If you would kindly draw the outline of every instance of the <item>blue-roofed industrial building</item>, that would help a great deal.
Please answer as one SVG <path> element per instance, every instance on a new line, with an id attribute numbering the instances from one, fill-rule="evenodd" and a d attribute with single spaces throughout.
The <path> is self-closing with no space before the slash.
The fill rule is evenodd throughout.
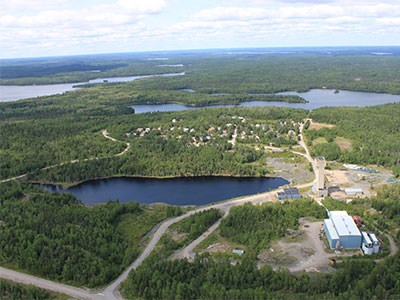
<path id="1" fill-rule="evenodd" d="M 330 219 L 326 219 L 324 222 L 324 231 L 330 246 L 332 249 L 339 248 L 340 244 L 338 235 L 331 220 Z"/>
<path id="2" fill-rule="evenodd" d="M 298 189 L 296 188 L 286 188 L 282 191 L 284 192 L 278 192 L 277 195 L 278 200 L 296 199 L 297 199 L 302 197 Z"/>
<path id="3" fill-rule="evenodd" d="M 330 211 L 329 214 L 329 219 L 324 219 L 324 229 L 330 248 L 335 249 L 341 248 L 350 249 L 356 249 L 361 247 L 362 237 L 361 233 L 352 218 L 348 215 L 346 211 Z"/>

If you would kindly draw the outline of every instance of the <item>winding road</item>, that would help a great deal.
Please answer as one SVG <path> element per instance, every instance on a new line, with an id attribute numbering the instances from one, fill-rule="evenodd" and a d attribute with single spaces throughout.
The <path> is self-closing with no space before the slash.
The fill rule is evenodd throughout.
<path id="1" fill-rule="evenodd" d="M 126 148 L 121 152 L 111 156 L 96 157 L 92 157 L 84 159 L 80 159 L 70 160 L 70 161 L 52 165 L 39 169 L 39 171 L 43 171 L 62 166 L 68 164 L 73 164 L 87 161 L 96 160 L 113 157 L 117 157 L 125 154 L 130 148 L 130 144 L 131 143 L 118 140 L 110 136 L 108 132 L 104 128 L 101 132 L 104 137 L 111 140 L 115 142 L 125 143 L 126 144 Z M 0 180 L 0 183 L 4 183 L 16 180 L 22 179 L 26 177 L 31 174 L 33 173 L 31 171 L 30 173 L 26 173 L 21 175 L 6 179 L 2 180 Z"/>
<path id="2" fill-rule="evenodd" d="M 151 239 L 139 257 L 113 282 L 103 290 L 96 291 L 75 287 L 19 272 L 4 268 L 0 268 L 0 278 L 2 278 L 25 284 L 30 284 L 41 288 L 69 295 L 78 299 L 96 299 L 94 300 L 107 299 L 111 300 L 118 299 L 123 299 L 118 291 L 118 287 L 127 278 L 130 271 L 139 267 L 142 263 L 151 253 L 162 236 L 171 225 L 184 219 L 198 212 L 214 208 L 224 212 L 224 218 L 228 215 L 230 208 L 234 206 L 241 205 L 248 202 L 255 204 L 272 200 L 276 192 L 281 191 L 281 189 L 272 192 L 268 192 L 239 198 L 195 209 L 180 216 L 166 220 L 160 225 L 154 233 Z M 202 235 L 192 243 L 184 249 L 182 257 L 194 257 L 193 249 L 219 226 L 221 219 L 213 225 Z M 307 158 L 313 164 L 313 161 L 305 144 L 300 142 L 303 148 L 305 148 L 306 154 L 301 154 Z M 122 142 L 110 136 L 106 130 L 102 130 L 103 136 L 115 142 Z M 119 156 L 124 154 L 130 149 L 130 144 L 126 142 L 126 147 L 124 151 L 113 156 Z M 4 182 L 22 178 L 29 174 L 24 174 L 19 176 L 1 181 Z M 296 186 L 299 188 L 311 187 L 313 182 Z M 100 158 L 87 158 L 89 159 L 71 161 L 66 163 L 77 163 L 80 161 L 85 161 Z M 61 162 L 61 164 L 54 165 L 41 169 L 45 170 L 66 164 Z M 302 134 L 303 124 L 300 127 L 300 138 L 302 142 Z"/>
<path id="3" fill-rule="evenodd" d="M 126 144 L 126 148 L 121 152 L 113 156 L 119 156 L 123 155 L 129 150 L 131 145 L 130 144 L 129 142 L 124 142 L 116 139 L 110 136 L 109 135 L 109 134 L 106 129 L 105 129 L 101 131 L 104 137 L 111 140 L 115 142 L 119 142 L 124 143 Z"/>
<path id="4" fill-rule="evenodd" d="M 215 204 L 197 208 L 182 215 L 165 221 L 159 225 L 145 248 L 138 258 L 112 283 L 102 290 L 97 291 L 79 288 L 48 280 L 35 276 L 0 267 L 0 278 L 6 279 L 21 283 L 34 285 L 38 287 L 68 295 L 78 299 L 110 300 L 123 299 L 121 295 L 118 291 L 120 285 L 128 276 L 131 271 L 139 267 L 143 262 L 152 252 L 162 236 L 172 224 L 176 223 L 198 212 L 214 208 L 224 212 L 223 218 L 227 216 L 231 208 L 248 202 L 255 204 L 272 201 L 276 193 L 283 189 L 279 189 L 274 191 L 238 198 Z M 175 258 L 194 258 L 194 248 L 218 227 L 222 219 L 220 219 L 198 238 L 178 253 Z M 303 131 L 304 123 L 300 126 L 299 143 L 304 149 L 306 153 L 292 152 L 304 156 L 311 163 L 315 173 L 314 162 L 303 140 Z M 121 142 L 109 136 L 107 130 L 102 131 L 103 136 L 116 142 Z M 295 186 L 300 189 L 311 187 L 313 182 Z M 130 149 L 130 144 L 126 142 L 127 148 L 114 156 L 119 156 L 124 154 Z M 28 174 L 23 175 L 2 181 L 0 182 L 4 182 L 22 178 Z M 48 168 L 55 167 L 63 164 L 47 167 Z M 85 160 L 95 159 L 97 158 L 91 158 Z"/>
<path id="5" fill-rule="evenodd" d="M 274 201 L 276 193 L 282 191 L 282 188 L 274 191 L 257 195 L 252 196 L 244 197 L 245 201 L 237 200 L 222 208 L 215 206 L 212 208 L 218 208 L 224 211 L 224 216 L 209 228 L 199 237 L 187 246 L 176 253 L 172 257 L 172 259 L 183 259 L 194 260 L 195 255 L 194 249 L 204 240 L 218 228 L 223 218 L 227 217 L 229 213 L 230 208 L 234 206 L 242 204 L 246 202 L 250 202 L 254 204 L 264 202 L 270 202 Z M 299 136 L 300 140 L 299 144 L 305 149 L 306 154 L 299 152 L 293 151 L 291 152 L 300 155 L 304 157 L 312 164 L 315 175 L 314 161 L 311 156 L 303 140 L 303 132 L 304 122 L 300 126 L 300 131 Z M 309 183 L 295 186 L 300 189 L 310 187 L 313 185 L 314 181 Z M 273 147 L 265 147 L 271 149 L 280 149 Z"/>

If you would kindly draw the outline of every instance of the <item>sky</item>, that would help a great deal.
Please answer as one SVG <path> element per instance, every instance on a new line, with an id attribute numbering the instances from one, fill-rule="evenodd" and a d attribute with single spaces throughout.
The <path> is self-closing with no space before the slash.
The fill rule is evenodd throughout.
<path id="1" fill-rule="evenodd" d="M 355 46 L 400 45 L 400 0 L 301 0 L 117 0 L 0 0 L 0 58 L 34 57 L 102 53 L 197 49 L 226 48 L 324 46 Z"/>

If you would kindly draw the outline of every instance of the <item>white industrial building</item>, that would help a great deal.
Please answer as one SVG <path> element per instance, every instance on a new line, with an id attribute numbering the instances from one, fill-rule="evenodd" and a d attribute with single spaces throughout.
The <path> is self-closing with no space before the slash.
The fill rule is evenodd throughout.
<path id="1" fill-rule="evenodd" d="M 346 211 L 332 211 L 328 213 L 329 219 L 324 219 L 324 231 L 331 249 L 337 249 L 341 248 L 350 249 L 356 249 L 361 247 L 362 239 L 362 235 L 355 223 L 353 219 L 348 215 Z"/>
<path id="2" fill-rule="evenodd" d="M 368 233 L 364 231 L 361 231 L 363 239 L 362 244 L 362 249 L 365 255 L 370 255 L 378 253 L 379 253 L 380 247 L 379 242 L 374 233 Z"/>
<path id="3" fill-rule="evenodd" d="M 344 191 L 346 195 L 353 196 L 358 196 L 363 195 L 363 190 L 360 188 L 345 188 Z"/>
<path id="4" fill-rule="evenodd" d="M 362 245 L 362 249 L 364 253 L 364 254 L 368 255 L 372 255 L 373 253 L 373 244 L 370 238 L 369 237 L 367 232 L 363 231 L 362 232 L 361 231 L 363 240 Z"/>

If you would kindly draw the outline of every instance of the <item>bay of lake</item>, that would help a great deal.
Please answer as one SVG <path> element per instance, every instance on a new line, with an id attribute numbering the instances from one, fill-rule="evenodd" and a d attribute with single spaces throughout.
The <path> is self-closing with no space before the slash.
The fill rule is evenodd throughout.
<path id="1" fill-rule="evenodd" d="M 400 95 L 395 95 L 383 93 L 362 92 L 348 91 L 340 90 L 337 94 L 334 90 L 326 89 L 313 89 L 306 92 L 285 92 L 277 93 L 277 95 L 297 95 L 308 101 L 308 103 L 292 103 L 268 101 L 248 101 L 242 102 L 238 105 L 221 105 L 201 107 L 190 107 L 178 104 L 143 105 L 136 105 L 132 106 L 136 113 L 161 112 L 174 111 L 190 110 L 206 108 L 231 107 L 257 107 L 270 106 L 294 108 L 299 108 L 311 110 L 321 107 L 332 106 L 356 106 L 361 107 L 379 105 L 387 103 L 400 102 Z"/>
<path id="2" fill-rule="evenodd" d="M 87 181 L 63 190 L 59 185 L 41 185 L 42 188 L 51 192 L 67 192 L 72 194 L 84 203 L 88 205 L 92 205 L 100 203 L 104 203 L 110 200 L 118 200 L 123 203 L 134 201 L 146 204 L 157 203 L 163 203 L 182 206 L 187 205 L 206 205 L 211 203 L 229 199 L 268 191 L 289 183 L 289 182 L 282 178 L 228 177 L 190 177 L 161 179 L 128 177 L 114 177 L 106 179 L 100 179 Z"/>
<path id="3" fill-rule="evenodd" d="M 101 83 L 106 82 L 110 83 L 121 82 L 126 82 L 142 78 L 159 77 L 181 76 L 186 74 L 183 72 L 178 73 L 174 73 L 151 75 L 135 76 L 121 77 L 99 78 L 90 80 L 87 82 L 72 83 L 60 84 L 38 85 L 29 85 L 23 86 L 9 85 L 11 86 L 1 85 L 0 88 L 0 102 L 4 102 L 13 101 L 30 98 L 59 94 L 79 88 L 78 86 L 81 85 L 93 83 Z"/>

